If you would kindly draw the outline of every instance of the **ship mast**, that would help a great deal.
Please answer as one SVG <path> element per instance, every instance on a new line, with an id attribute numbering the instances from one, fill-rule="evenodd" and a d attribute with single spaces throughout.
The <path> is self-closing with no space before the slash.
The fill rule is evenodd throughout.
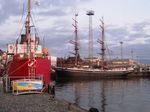
<path id="1" fill-rule="evenodd" d="M 25 24 L 26 32 L 25 36 L 26 35 L 27 50 L 28 60 L 28 75 L 31 76 L 35 76 L 36 68 L 35 62 L 36 62 L 34 54 L 35 53 L 34 49 L 32 52 L 31 48 L 32 49 L 31 37 L 30 32 L 30 25 L 31 11 L 30 13 L 31 7 L 31 0 L 28 0 L 28 12 Z"/>
<path id="2" fill-rule="evenodd" d="M 25 24 L 26 32 L 26 42 L 29 42 L 30 38 L 30 34 L 29 36 L 30 32 L 30 9 L 31 5 L 30 7 L 31 3 L 30 5 L 30 0 L 28 0 L 28 12 Z"/>
<path id="3" fill-rule="evenodd" d="M 28 4 L 27 13 L 27 17 L 25 23 L 25 31 L 26 29 L 25 34 L 25 38 L 27 39 L 25 39 L 27 46 L 27 52 L 28 58 L 31 58 L 31 45 L 30 40 L 31 42 L 30 35 L 30 18 L 31 14 L 30 16 L 30 10 L 31 4 L 30 0 L 28 0 Z"/>
<path id="4" fill-rule="evenodd" d="M 75 53 L 73 53 L 75 56 L 75 66 L 79 65 L 78 64 L 78 61 L 80 56 L 79 53 L 79 49 L 78 36 L 78 30 L 77 25 L 78 21 L 77 23 L 77 18 L 78 14 L 75 14 L 75 18 L 73 19 L 74 23 L 75 24 L 72 24 L 75 29 L 74 33 L 75 31 L 75 40 L 74 41 L 70 41 L 73 45 L 74 43 L 74 47 Z"/>
<path id="5" fill-rule="evenodd" d="M 77 28 L 77 18 L 78 14 L 75 14 L 75 21 L 74 19 L 75 23 L 75 27 L 74 25 L 75 29 L 75 65 L 79 64 L 78 63 L 79 52 L 79 48 L 78 44 L 79 46 L 78 41 Z"/>
<path id="6" fill-rule="evenodd" d="M 101 46 L 101 64 L 102 68 L 101 66 L 102 70 L 104 70 L 105 63 L 104 65 L 105 57 L 106 53 L 105 52 L 106 48 L 105 50 L 105 34 L 104 23 L 103 16 L 101 20 L 100 18 L 101 25 L 100 26 L 102 35 L 100 41 L 99 42 Z"/>

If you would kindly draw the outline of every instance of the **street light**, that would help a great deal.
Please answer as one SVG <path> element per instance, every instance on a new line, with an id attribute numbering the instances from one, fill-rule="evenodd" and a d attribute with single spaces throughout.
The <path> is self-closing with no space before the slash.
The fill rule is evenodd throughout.
<path id="1" fill-rule="evenodd" d="M 122 41 L 120 42 L 121 46 L 121 60 L 123 60 L 123 42 Z"/>
<path id="2" fill-rule="evenodd" d="M 92 25 L 92 16 L 94 15 L 94 11 L 92 10 L 88 11 L 87 11 L 86 15 L 90 16 L 89 17 L 89 59 L 92 59 L 92 63 L 93 61 L 93 38 Z"/>

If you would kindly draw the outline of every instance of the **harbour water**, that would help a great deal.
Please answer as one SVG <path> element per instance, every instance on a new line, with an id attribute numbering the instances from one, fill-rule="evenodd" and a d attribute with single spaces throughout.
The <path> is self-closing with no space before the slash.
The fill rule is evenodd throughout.
<path id="1" fill-rule="evenodd" d="M 150 110 L 150 78 L 137 78 L 135 79 L 93 79 L 83 80 L 85 79 L 75 80 L 71 79 L 60 81 L 62 80 L 57 81 L 56 84 L 56 97 L 68 101 L 77 105 L 83 108 L 88 109 L 92 107 L 98 108 L 99 112 L 149 112 Z"/>

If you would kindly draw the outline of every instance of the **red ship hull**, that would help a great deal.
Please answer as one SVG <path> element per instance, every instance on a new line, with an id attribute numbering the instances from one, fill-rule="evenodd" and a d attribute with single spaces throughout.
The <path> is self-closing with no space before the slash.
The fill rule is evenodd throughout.
<path id="1" fill-rule="evenodd" d="M 7 71 L 8 77 L 21 77 L 23 76 L 28 77 L 29 75 L 28 69 L 29 67 L 28 62 L 28 58 L 20 59 L 17 58 L 17 56 L 14 56 L 12 61 L 9 63 L 7 67 Z M 48 85 L 50 81 L 50 60 L 48 58 L 44 58 L 40 57 L 42 58 L 35 58 L 36 62 L 36 67 L 34 76 L 41 76 L 43 77 L 44 85 Z M 31 77 L 33 76 L 31 75 L 30 75 Z"/>
<path id="2" fill-rule="evenodd" d="M 50 60 L 47 58 L 48 54 L 48 49 L 41 46 L 40 38 L 37 34 L 37 32 L 34 24 L 31 17 L 31 13 L 30 9 L 31 5 L 30 0 L 28 0 L 28 8 L 27 16 L 25 20 L 25 26 L 24 24 L 25 29 L 26 30 L 22 29 L 23 33 L 21 31 L 20 39 L 19 37 L 16 41 L 16 43 L 8 44 L 7 49 L 7 58 L 6 63 L 7 67 L 5 72 L 6 72 L 3 79 L 4 85 L 4 90 L 7 92 L 11 90 L 12 88 L 12 91 L 17 88 L 18 84 L 17 86 L 13 86 L 16 84 L 15 81 L 24 79 L 29 81 L 32 80 L 38 80 L 38 81 L 33 83 L 37 83 L 39 82 L 40 88 L 42 85 L 42 91 L 50 88 L 48 87 L 51 86 L 50 81 L 51 83 L 50 71 L 51 67 L 50 64 Z M 31 84 L 30 84 L 25 88 L 30 88 Z M 36 88 L 37 90 L 37 87 L 34 87 L 34 89 Z"/>

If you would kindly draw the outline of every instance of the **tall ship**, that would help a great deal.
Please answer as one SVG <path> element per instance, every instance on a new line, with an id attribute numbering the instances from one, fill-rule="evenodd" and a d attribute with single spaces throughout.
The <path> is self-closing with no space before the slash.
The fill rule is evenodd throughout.
<path id="1" fill-rule="evenodd" d="M 60 61 L 58 66 L 55 69 L 56 73 L 56 77 L 59 78 L 69 78 L 73 77 L 74 78 L 78 78 L 82 77 L 87 78 L 97 77 L 102 78 L 116 78 L 127 77 L 130 72 L 130 70 L 128 69 L 122 69 L 118 70 L 108 66 L 108 62 L 106 60 L 106 49 L 105 44 L 104 23 L 103 19 L 104 18 L 100 19 L 101 23 L 100 27 L 101 29 L 101 33 L 102 35 L 100 39 L 98 39 L 98 43 L 100 44 L 101 53 L 98 53 L 101 55 L 101 59 L 98 60 L 98 65 L 94 65 L 94 59 L 92 55 L 93 55 L 92 52 L 94 51 L 90 51 L 90 50 L 92 47 L 93 43 L 90 43 L 92 41 L 90 36 L 92 31 L 89 31 L 89 53 L 89 57 L 86 61 L 84 58 L 84 60 L 80 58 L 79 49 L 78 35 L 77 22 L 77 14 L 75 14 L 75 19 L 73 19 L 75 23 L 73 25 L 75 29 L 75 40 L 70 42 L 74 44 L 74 57 L 70 57 L 66 60 Z M 87 15 L 91 15 L 94 13 L 91 11 L 87 13 Z M 90 26 L 92 25 L 89 25 L 89 30 L 91 30 Z"/>
<path id="2" fill-rule="evenodd" d="M 48 59 L 48 49 L 42 47 L 39 36 L 37 34 L 35 27 L 31 18 L 31 10 L 30 12 L 31 6 L 31 2 L 32 1 L 28 0 L 28 11 L 24 27 L 24 31 L 16 41 L 16 43 L 12 44 L 8 44 L 7 49 L 7 57 L 6 66 L 3 83 L 4 83 L 4 90 L 7 91 L 11 89 L 12 89 L 12 81 L 22 80 L 23 82 L 22 86 L 23 85 L 28 85 L 28 87 L 31 87 L 34 82 L 35 87 L 39 84 L 35 82 L 41 81 L 41 91 L 45 89 L 46 90 L 49 86 L 50 81 L 51 83 L 50 72 L 51 67 L 50 63 L 50 59 Z M 29 82 L 31 81 L 33 83 L 27 84 L 27 82 Z"/>

